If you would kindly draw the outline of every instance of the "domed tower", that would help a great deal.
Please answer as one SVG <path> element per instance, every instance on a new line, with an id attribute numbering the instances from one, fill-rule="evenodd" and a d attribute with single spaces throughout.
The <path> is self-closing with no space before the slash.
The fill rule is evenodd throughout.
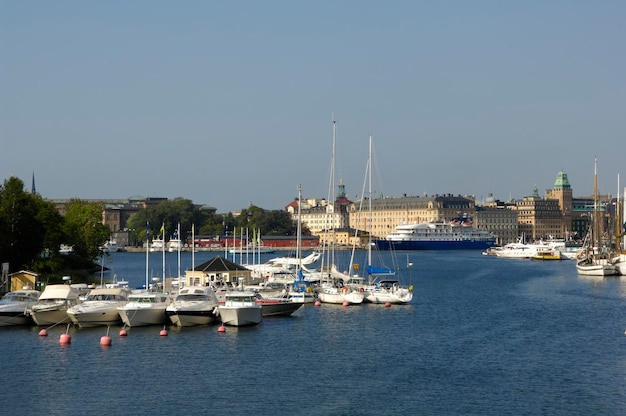
<path id="1" fill-rule="evenodd" d="M 562 231 L 564 235 L 572 230 L 571 224 L 572 220 L 572 190 L 566 174 L 563 170 L 558 172 L 553 189 L 547 192 L 546 199 L 557 199 L 559 202 L 559 206 L 561 210 L 563 217 Z"/>

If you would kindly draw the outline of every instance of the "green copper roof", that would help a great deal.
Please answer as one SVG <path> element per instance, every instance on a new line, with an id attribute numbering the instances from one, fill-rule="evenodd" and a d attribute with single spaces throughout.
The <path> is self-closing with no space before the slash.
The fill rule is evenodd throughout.
<path id="1" fill-rule="evenodd" d="M 562 188 L 568 189 L 570 188 L 570 184 L 568 180 L 567 175 L 564 171 L 561 170 L 557 175 L 556 182 L 555 180 L 554 188 L 559 189 L 564 189 Z"/>

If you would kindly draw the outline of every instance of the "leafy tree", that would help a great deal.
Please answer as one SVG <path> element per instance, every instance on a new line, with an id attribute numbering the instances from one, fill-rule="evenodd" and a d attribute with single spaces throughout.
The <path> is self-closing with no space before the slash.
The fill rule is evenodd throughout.
<path id="1" fill-rule="evenodd" d="M 30 268 L 34 260 L 42 252 L 45 230 L 38 216 L 39 202 L 40 198 L 24 191 L 24 183 L 16 177 L 9 177 L 0 188 L 0 236 L 0 261 L 9 263 L 10 271 L 16 271 L 22 268 Z"/>
<path id="2" fill-rule="evenodd" d="M 167 237 L 171 237 L 180 223 L 180 230 L 181 238 L 191 233 L 191 227 L 195 224 L 197 230 L 207 219 L 207 215 L 189 200 L 181 198 L 177 198 L 171 201 L 163 201 L 157 205 L 149 207 L 134 214 L 127 220 L 127 227 L 134 231 L 136 241 L 145 242 L 146 238 L 146 226 L 148 223 L 149 235 L 149 239 L 159 235 L 161 227 L 163 226 Z"/>
<path id="3" fill-rule="evenodd" d="M 87 202 L 77 199 L 73 199 L 67 204 L 64 225 L 64 232 L 68 239 L 68 244 L 72 245 L 74 249 L 74 253 L 78 256 L 93 260 L 99 255 L 101 246 L 108 240 L 110 233 L 109 228 L 102 223 L 102 213 L 104 208 L 102 203 Z"/>

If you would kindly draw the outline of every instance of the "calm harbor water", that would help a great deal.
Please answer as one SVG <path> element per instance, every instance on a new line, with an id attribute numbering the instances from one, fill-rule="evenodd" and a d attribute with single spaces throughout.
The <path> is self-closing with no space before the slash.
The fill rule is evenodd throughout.
<path id="1" fill-rule="evenodd" d="M 131 328 L 128 337 L 118 337 L 119 328 L 111 328 L 112 347 L 100 347 L 99 341 L 106 328 L 70 329 L 72 344 L 61 347 L 58 340 L 67 327 L 51 328 L 48 337 L 38 337 L 39 328 L 0 328 L 2 383 L 0 402 L 4 413 L 24 415 L 90 415 L 113 414 L 151 415 L 262 414 L 359 415 L 408 414 L 441 415 L 626 415 L 626 278 L 579 278 L 573 262 L 538 262 L 490 258 L 473 251 L 398 253 L 405 283 L 415 285 L 413 303 L 401 306 L 367 305 L 344 307 L 339 305 L 305 306 L 290 317 L 268 319 L 253 328 L 230 328 L 219 334 L 216 326 L 177 329 L 171 326 L 168 337 L 159 337 L 159 327 Z M 145 280 L 145 256 L 140 253 L 114 253 L 108 265 L 117 276 L 139 287 Z M 150 275 L 162 275 L 160 253 L 150 254 Z M 167 254 L 167 275 L 176 274 L 176 253 Z M 196 253 L 195 264 L 200 264 L 216 253 Z M 190 253 L 182 253 L 182 270 L 191 266 Z M 410 274 L 405 265 L 413 262 Z"/>

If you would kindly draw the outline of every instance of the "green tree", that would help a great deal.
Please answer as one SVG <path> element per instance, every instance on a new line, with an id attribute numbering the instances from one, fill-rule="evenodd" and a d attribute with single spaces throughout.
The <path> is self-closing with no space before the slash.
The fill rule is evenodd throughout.
<path id="1" fill-rule="evenodd" d="M 156 205 L 137 212 L 130 217 L 127 222 L 127 227 L 134 231 L 136 241 L 145 242 L 146 238 L 146 225 L 148 225 L 149 231 L 149 240 L 159 235 L 161 227 L 164 226 L 165 234 L 166 239 L 170 239 L 180 223 L 180 235 L 183 240 L 186 236 L 191 233 L 191 228 L 194 223 L 197 231 L 207 220 L 207 214 L 193 204 L 189 199 L 177 198 L 171 201 L 163 201 Z"/>
<path id="2" fill-rule="evenodd" d="M 108 227 L 102 223 L 102 213 L 104 208 L 102 203 L 86 202 L 79 199 L 73 199 L 67 204 L 64 225 L 64 232 L 68 239 L 68 244 L 72 245 L 74 249 L 74 254 L 87 259 L 94 260 L 100 253 L 100 248 L 108 239 L 110 235 L 110 231 Z"/>
<path id="3" fill-rule="evenodd" d="M 9 263 L 10 271 L 16 271 L 22 268 L 30 268 L 43 249 L 45 230 L 38 215 L 39 203 L 40 198 L 24 191 L 24 184 L 19 178 L 11 177 L 0 187 L 0 241 L 0 261 Z"/>

